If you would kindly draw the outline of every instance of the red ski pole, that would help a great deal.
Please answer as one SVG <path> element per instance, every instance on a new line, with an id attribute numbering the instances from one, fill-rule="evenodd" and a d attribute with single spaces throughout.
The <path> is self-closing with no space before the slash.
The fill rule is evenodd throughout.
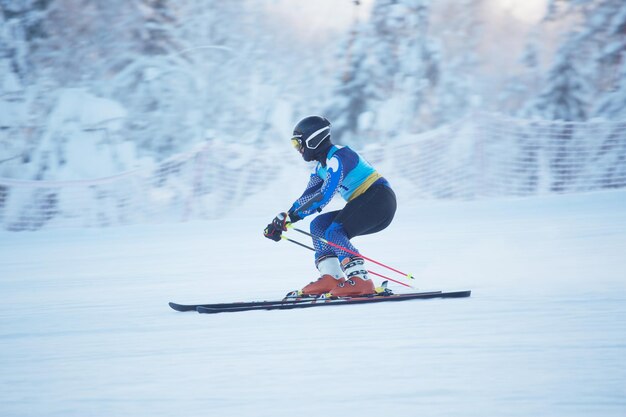
<path id="1" fill-rule="evenodd" d="M 408 284 L 398 281 L 394 279 L 378 273 L 368 270 L 368 273 L 396 283 L 410 288 L 414 288 L 414 287 Z M 314 248 L 307 245 L 301 243 L 297 241 L 286 237 L 286 236 L 282 235 L 281 238 L 295 244 L 315 252 Z"/>
<path id="2" fill-rule="evenodd" d="M 364 259 L 395 272 L 404 276 L 409 279 L 415 279 L 413 275 L 405 273 L 387 265 L 346 248 L 334 243 L 327 240 L 321 237 L 314 235 L 303 230 L 295 227 L 290 223 L 286 225 L 296 231 L 311 237 L 331 246 L 346 252 L 353 255 L 358 256 Z"/>

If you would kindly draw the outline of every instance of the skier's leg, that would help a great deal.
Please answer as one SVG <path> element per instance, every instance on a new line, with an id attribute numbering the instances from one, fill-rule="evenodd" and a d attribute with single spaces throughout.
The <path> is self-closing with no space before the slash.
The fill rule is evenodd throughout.
<path id="1" fill-rule="evenodd" d="M 347 204 L 345 208 L 336 216 L 326 232 L 328 240 L 345 247 L 352 252 L 358 253 L 357 249 L 351 244 L 350 239 L 356 236 L 374 233 L 387 227 L 391 222 L 395 214 L 396 208 L 395 194 L 389 187 L 379 186 L 368 191 Z M 375 293 L 375 288 L 368 275 L 363 258 L 335 248 L 336 255 L 341 259 L 343 269 L 349 281 L 331 291 L 332 296 L 357 296 Z"/>
<path id="2" fill-rule="evenodd" d="M 397 206 L 395 194 L 391 188 L 384 186 L 376 186 L 347 204 L 345 208 L 334 218 L 334 221 L 341 224 L 350 239 L 356 236 L 366 235 L 378 232 L 386 228 L 393 221 Z"/>
<path id="3" fill-rule="evenodd" d="M 325 254 L 332 250 L 342 262 L 347 258 L 354 257 L 354 253 L 359 253 L 349 240 L 353 237 L 377 232 L 387 227 L 393 219 L 396 209 L 395 193 L 389 188 L 382 185 L 365 193 L 347 204 L 342 211 L 336 212 L 324 219 L 312 233 L 320 236 L 319 230 L 325 227 L 323 234 L 326 240 L 348 249 L 350 253 L 323 243 Z"/>
<path id="4" fill-rule="evenodd" d="M 334 243 L 345 248 L 354 253 L 358 253 L 357 248 L 353 246 L 345 229 L 341 223 L 337 222 L 335 217 L 335 219 L 326 229 L 323 235 L 326 240 Z M 356 255 L 354 254 L 329 245 L 324 245 L 329 247 L 339 259 L 341 261 Z"/>
<path id="5" fill-rule="evenodd" d="M 320 273 L 320 278 L 304 287 L 301 293 L 309 295 L 317 295 L 327 293 L 345 281 L 343 270 L 339 261 L 332 247 L 322 242 L 318 239 L 313 239 L 313 243 L 315 248 L 315 260 L 316 266 Z M 334 211 L 317 216 L 310 224 L 310 229 L 312 235 L 319 236 L 323 236 L 325 231 L 329 226 L 339 211 Z"/>
<path id="6" fill-rule="evenodd" d="M 383 186 L 375 186 L 349 203 L 340 211 L 330 212 L 319 216 L 311 222 L 311 233 L 317 236 L 323 236 L 326 240 L 348 249 L 350 252 L 335 247 L 314 239 L 314 244 L 316 251 L 316 264 L 322 275 L 320 279 L 304 288 L 303 293 L 319 294 L 330 291 L 334 296 L 358 296 L 371 294 L 375 292 L 375 288 L 367 273 L 364 260 L 353 253 L 359 253 L 350 241 L 352 237 L 374 233 L 384 229 L 392 222 L 396 209 L 396 202 L 395 195 L 389 187 Z M 337 287 L 335 280 L 329 278 L 339 276 L 337 266 L 340 260 L 344 272 L 349 279 L 344 284 L 340 283 Z"/>
<path id="7" fill-rule="evenodd" d="M 312 220 L 310 224 L 310 233 L 315 236 L 324 237 L 325 232 L 332 223 L 335 218 L 340 212 L 338 211 L 333 211 L 319 215 Z M 335 255 L 333 249 L 330 245 L 322 242 L 318 239 L 313 238 L 313 245 L 315 249 L 315 257 L 316 263 L 322 258 Z"/>

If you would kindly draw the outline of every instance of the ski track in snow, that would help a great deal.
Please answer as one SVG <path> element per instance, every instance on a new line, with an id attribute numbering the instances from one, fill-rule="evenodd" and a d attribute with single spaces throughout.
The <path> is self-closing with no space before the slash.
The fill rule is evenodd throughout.
<path id="1" fill-rule="evenodd" d="M 602 193 L 477 202 L 425 202 L 402 205 L 391 228 L 378 234 L 354 239 L 364 254 L 416 275 L 419 289 L 474 290 L 470 299 L 418 301 L 283 311 L 266 311 L 211 315 L 173 312 L 167 301 L 186 303 L 275 299 L 315 278 L 311 253 L 287 242 L 273 243 L 260 235 L 272 212 L 261 218 L 232 218 L 215 221 L 84 230 L 55 230 L 30 233 L 0 232 L 0 288 L 4 297 L 0 312 L 0 416 L 294 416 L 512 416 L 626 416 L 626 191 Z M 386 273 L 370 263 L 370 269 Z M 307 242 L 295 232 L 293 238 Z"/>

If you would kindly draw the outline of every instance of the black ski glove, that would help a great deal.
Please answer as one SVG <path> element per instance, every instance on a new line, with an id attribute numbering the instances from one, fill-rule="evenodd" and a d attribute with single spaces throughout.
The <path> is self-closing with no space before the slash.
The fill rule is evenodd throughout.
<path id="1" fill-rule="evenodd" d="M 283 231 L 287 231 L 287 227 L 286 225 L 288 218 L 288 214 L 283 212 L 277 215 L 268 226 L 264 229 L 264 236 L 269 239 L 273 240 L 277 242 L 281 240 L 281 236 Z"/>

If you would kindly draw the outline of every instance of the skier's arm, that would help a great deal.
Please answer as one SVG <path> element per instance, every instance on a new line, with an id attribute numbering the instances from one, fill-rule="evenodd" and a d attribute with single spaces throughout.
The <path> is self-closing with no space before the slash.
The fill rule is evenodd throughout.
<path id="1" fill-rule="evenodd" d="M 297 215 L 296 210 L 306 204 L 310 200 L 314 197 L 321 188 L 324 182 L 317 174 L 316 172 L 311 174 L 309 181 L 305 190 L 301 196 L 293 203 L 291 207 L 288 211 L 289 218 L 292 223 L 301 220 L 303 217 Z"/>
<path id="2" fill-rule="evenodd" d="M 341 161 L 336 156 L 329 160 L 327 168 L 327 175 L 324 181 L 316 176 L 318 182 L 316 182 L 317 191 L 307 192 L 291 206 L 289 214 L 292 221 L 302 219 L 318 211 L 321 211 L 331 200 L 337 191 L 343 177 L 343 173 Z M 310 184 L 314 181 L 312 176 Z M 308 186 L 307 191 L 310 189 Z"/>

